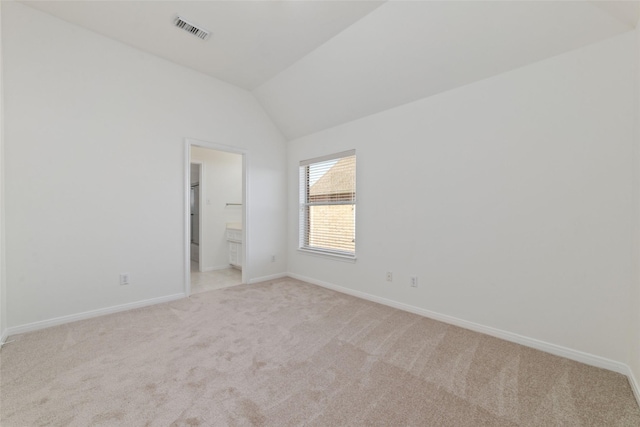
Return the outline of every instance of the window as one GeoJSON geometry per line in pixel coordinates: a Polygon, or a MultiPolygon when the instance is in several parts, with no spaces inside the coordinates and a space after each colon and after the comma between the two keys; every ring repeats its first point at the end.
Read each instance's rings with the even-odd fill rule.
{"type": "Polygon", "coordinates": [[[356,164],[355,150],[300,162],[300,188],[299,249],[351,258],[355,258],[356,164]]]}

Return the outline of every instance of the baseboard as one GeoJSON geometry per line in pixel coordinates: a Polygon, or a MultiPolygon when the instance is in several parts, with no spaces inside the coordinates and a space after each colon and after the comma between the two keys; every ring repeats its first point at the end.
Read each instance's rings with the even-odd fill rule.
{"type": "Polygon", "coordinates": [[[9,335],[6,329],[0,335],[0,348],[6,342],[9,335]]]}
{"type": "Polygon", "coordinates": [[[630,386],[638,403],[639,407],[640,405],[640,385],[637,380],[631,368],[627,366],[627,375],[630,386]]]}
{"type": "Polygon", "coordinates": [[[271,275],[270,275],[254,278],[249,280],[248,282],[249,284],[253,284],[266,281],[271,280],[279,279],[284,277],[291,276],[291,274],[285,273],[279,273],[271,275]]]}
{"type": "MultiPolygon", "coordinates": [[[[630,376],[630,369],[626,364],[609,359],[521,335],[450,316],[381,297],[303,276],[290,272],[287,276],[306,282],[339,292],[409,312],[446,323],[516,343],[552,354],[593,366],[605,369],[626,375],[632,380],[633,375],[630,376]]],[[[637,390],[633,390],[638,398],[637,390]]],[[[631,387],[637,387],[637,383],[631,387]]]]}
{"type": "Polygon", "coordinates": [[[23,325],[7,328],[2,338],[14,335],[38,330],[50,327],[105,315],[158,304],[181,299],[186,297],[186,293],[180,293],[161,297],[155,298],[114,306],[75,314],[71,315],[58,317],[51,319],[30,323],[23,325]]]}

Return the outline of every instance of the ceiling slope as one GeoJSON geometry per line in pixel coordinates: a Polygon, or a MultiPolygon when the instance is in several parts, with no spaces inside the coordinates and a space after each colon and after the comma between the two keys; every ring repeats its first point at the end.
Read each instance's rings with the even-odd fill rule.
{"type": "Polygon", "coordinates": [[[245,89],[252,89],[271,78],[382,4],[382,1],[138,1],[86,1],[20,1],[25,4],[75,24],[161,57],[202,72],[245,89]],[[173,22],[177,15],[210,31],[213,35],[204,42],[173,26],[173,22]]]}
{"type": "Polygon", "coordinates": [[[590,2],[551,1],[545,2],[413,2],[391,1],[384,4],[270,80],[253,91],[256,96],[289,140],[293,139],[429,96],[584,46],[632,29],[631,23],[607,13],[590,2]]]}
{"type": "Polygon", "coordinates": [[[605,12],[624,23],[635,27],[640,19],[640,0],[627,0],[621,1],[607,0],[605,1],[591,1],[592,4],[600,8],[605,12]]]}

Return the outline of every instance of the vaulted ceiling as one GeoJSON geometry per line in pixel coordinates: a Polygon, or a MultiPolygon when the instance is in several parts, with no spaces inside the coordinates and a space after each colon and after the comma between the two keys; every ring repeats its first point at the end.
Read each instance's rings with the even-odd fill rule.
{"type": "Polygon", "coordinates": [[[638,21],[638,1],[501,1],[250,1],[230,1],[41,1],[24,3],[70,22],[246,89],[251,90],[289,140],[467,84],[632,30],[638,21]],[[203,41],[175,27],[172,22],[178,15],[211,31],[212,37],[203,41]]]}

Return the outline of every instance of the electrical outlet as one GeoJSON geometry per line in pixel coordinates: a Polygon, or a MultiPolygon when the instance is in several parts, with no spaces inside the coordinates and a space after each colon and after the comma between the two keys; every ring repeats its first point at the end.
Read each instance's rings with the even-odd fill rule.
{"type": "Polygon", "coordinates": [[[416,276],[411,276],[411,283],[410,281],[411,287],[418,287],[418,277],[416,276]]]}
{"type": "Polygon", "coordinates": [[[121,273],[120,276],[120,285],[129,285],[130,283],[130,274],[128,273],[121,273]]]}
{"type": "Polygon", "coordinates": [[[390,271],[386,273],[386,281],[391,282],[393,281],[392,272],[390,272],[390,271]]]}
{"type": "Polygon", "coordinates": [[[276,255],[272,255],[271,257],[271,261],[272,263],[276,262],[276,255]]]}

